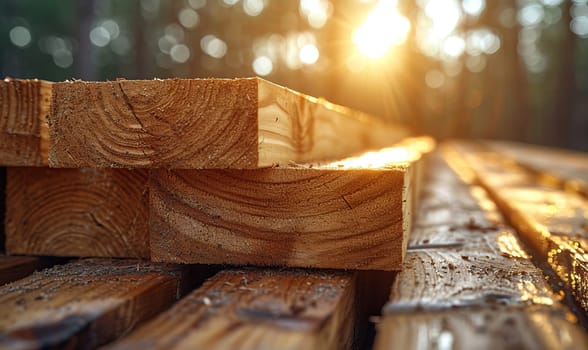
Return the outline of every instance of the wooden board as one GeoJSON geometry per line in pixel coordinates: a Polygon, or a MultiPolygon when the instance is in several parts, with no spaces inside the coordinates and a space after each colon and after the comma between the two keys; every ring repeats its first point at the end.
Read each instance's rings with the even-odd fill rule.
{"type": "MultiPolygon", "coordinates": [[[[492,306],[498,304],[510,305],[517,308],[523,305],[553,305],[555,297],[551,292],[541,273],[528,258],[521,258],[525,252],[514,251],[519,257],[515,258],[506,255],[507,253],[471,249],[474,244],[467,244],[455,248],[434,246],[430,249],[422,248],[417,251],[410,251],[407,256],[404,268],[399,274],[393,286],[389,302],[386,311],[441,309],[447,309],[453,307],[482,306],[492,306]]],[[[494,238],[498,240],[509,240],[516,243],[516,238],[510,234],[494,238]]],[[[484,246],[479,243],[476,248],[484,246]]]]}
{"type": "Polygon", "coordinates": [[[551,182],[567,190],[577,192],[588,198],[588,153],[577,152],[573,151],[514,142],[496,141],[488,141],[483,144],[498,153],[515,159],[518,163],[537,174],[543,182],[551,182]]]}
{"type": "Polygon", "coordinates": [[[9,168],[7,175],[7,198],[6,249],[8,254],[25,254],[40,255],[101,257],[149,257],[147,170],[105,169],[60,169],[38,168],[9,168]]]}
{"type": "Polygon", "coordinates": [[[225,270],[210,279],[200,288],[194,291],[158,317],[108,349],[323,349],[351,349],[354,321],[355,276],[352,272],[253,269],[225,270]]]}
{"type": "Polygon", "coordinates": [[[575,192],[567,192],[557,186],[543,182],[538,175],[521,166],[514,159],[496,153],[481,145],[461,142],[449,145],[446,150],[450,157],[463,156],[484,187],[488,189],[513,226],[518,229],[527,244],[533,248],[535,254],[553,269],[584,310],[588,311],[588,304],[586,276],[588,269],[588,234],[586,220],[588,216],[588,200],[575,192]]]}
{"type": "Polygon", "coordinates": [[[417,160],[421,153],[398,156],[400,147],[381,151],[378,155],[370,154],[361,161],[355,158],[331,164],[281,167],[251,170],[175,170],[153,169],[150,178],[150,206],[151,256],[154,261],[192,263],[273,265],[303,267],[391,270],[399,270],[405,251],[407,234],[410,222],[411,199],[414,170],[409,164],[417,160]],[[370,168],[368,159],[376,159],[386,165],[370,168]]]}
{"type": "Polygon", "coordinates": [[[375,349],[401,348],[406,349],[439,348],[467,349],[474,348],[511,348],[548,349],[571,344],[586,344],[588,339],[567,307],[560,303],[561,295],[552,292],[541,271],[534,266],[512,228],[506,223],[484,189],[471,183],[473,179],[466,174],[455,174],[437,153],[431,157],[429,172],[423,182],[423,188],[403,270],[397,275],[377,326],[375,349]]]}
{"type": "Polygon", "coordinates": [[[51,266],[56,261],[53,259],[25,256],[8,256],[0,255],[0,286],[27,276],[38,270],[51,266]]]}
{"type": "Polygon", "coordinates": [[[173,79],[169,80],[94,82],[71,81],[53,84],[52,106],[49,120],[51,139],[49,162],[52,167],[135,167],[191,169],[210,168],[252,168],[272,166],[277,163],[286,164],[290,161],[309,162],[342,158],[371,149],[377,149],[391,145],[409,134],[401,127],[384,123],[372,117],[279,86],[258,78],[238,79],[173,79]]]}
{"type": "Polygon", "coordinates": [[[51,93],[51,83],[38,80],[17,80],[6,78],[0,82],[0,166],[42,166],[47,164],[49,138],[46,119],[49,112],[51,93]]]}
{"type": "Polygon", "coordinates": [[[533,308],[526,310],[514,309],[498,306],[491,309],[486,308],[410,314],[398,314],[384,318],[377,324],[378,336],[374,349],[526,349],[533,350],[540,349],[544,350],[553,349],[584,349],[588,347],[588,340],[583,329],[570,321],[570,314],[560,311],[551,311],[533,308]]]}
{"type": "Polygon", "coordinates": [[[185,291],[186,286],[182,280],[184,273],[182,269],[168,265],[145,263],[133,260],[100,260],[94,259],[73,262],[36,273],[26,278],[0,288],[0,348],[20,349],[73,348],[91,349],[111,341],[124,334],[169,306],[185,291]]]}

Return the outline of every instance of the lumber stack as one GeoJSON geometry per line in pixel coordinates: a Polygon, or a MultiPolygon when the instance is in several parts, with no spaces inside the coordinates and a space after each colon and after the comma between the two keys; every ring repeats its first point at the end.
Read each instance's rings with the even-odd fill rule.
{"type": "Polygon", "coordinates": [[[116,349],[246,348],[333,349],[351,348],[367,338],[368,318],[379,305],[378,296],[385,293],[391,274],[402,266],[419,186],[421,158],[435,146],[428,137],[410,138],[404,128],[255,78],[251,79],[176,79],[172,80],[52,83],[43,81],[5,79],[0,86],[0,165],[6,166],[6,255],[0,259],[0,348],[94,348],[106,345],[116,349]],[[237,265],[221,271],[210,264],[237,265]],[[63,259],[37,257],[33,255],[68,257],[63,259]]]}
{"type": "MultiPolygon", "coordinates": [[[[132,349],[275,349],[330,349],[371,348],[368,315],[376,315],[381,308],[383,316],[370,318],[376,324],[374,349],[420,349],[424,348],[487,349],[505,348],[528,349],[583,349],[588,347],[588,335],[576,320],[582,313],[573,314],[564,293],[551,287],[561,282],[545,277],[533,263],[513,227],[500,213],[500,202],[495,203],[490,192],[480,185],[471,167],[462,161],[462,153],[437,152],[427,156],[419,201],[413,203],[415,215],[408,239],[408,248],[401,272],[257,267],[230,267],[159,263],[130,259],[91,259],[50,261],[58,266],[30,274],[42,259],[14,256],[1,260],[0,277],[4,266],[20,266],[20,279],[0,287],[0,348],[14,349],[79,348],[132,349]]],[[[347,162],[348,168],[357,163],[347,162]]]]}
{"type": "Polygon", "coordinates": [[[434,146],[429,138],[408,138],[404,128],[379,121],[372,117],[276,85],[258,78],[236,79],[185,79],[95,82],[70,81],[58,83],[5,79],[0,93],[5,132],[0,141],[7,155],[0,163],[10,167],[7,172],[6,252],[10,254],[92,257],[148,258],[162,262],[334,268],[374,270],[398,270],[404,256],[412,206],[417,188],[419,159],[434,146]],[[21,149],[26,141],[26,157],[19,157],[21,149]]]}
{"type": "Polygon", "coordinates": [[[186,349],[190,348],[229,349],[350,349],[353,343],[354,307],[356,288],[356,275],[352,272],[292,270],[282,271],[245,268],[237,270],[231,269],[220,272],[173,306],[147,324],[115,344],[108,349],[140,348],[145,349],[186,349]]]}
{"type": "MultiPolygon", "coordinates": [[[[560,278],[565,289],[574,297],[581,308],[588,312],[588,254],[588,228],[586,218],[588,218],[588,199],[574,187],[570,188],[567,181],[551,181],[535,169],[530,169],[519,163],[513,158],[500,154],[483,144],[461,142],[448,145],[447,150],[454,158],[461,159],[462,166],[468,168],[489,192],[524,240],[533,250],[560,278]]],[[[588,158],[584,155],[583,161],[578,166],[584,165],[588,158]]],[[[565,161],[560,166],[566,168],[565,161]]]]}
{"type": "Polygon", "coordinates": [[[477,184],[468,168],[455,164],[463,152],[450,154],[437,152],[432,158],[423,185],[423,196],[419,203],[403,270],[395,278],[389,297],[377,326],[375,349],[412,349],[435,348],[468,349],[580,349],[588,346],[588,337],[569,308],[561,302],[562,294],[553,292],[541,270],[534,265],[512,226],[507,223],[492,200],[491,194],[477,184]]]}
{"type": "Polygon", "coordinates": [[[89,259],[72,262],[41,271],[0,288],[0,316],[0,348],[7,349],[94,348],[111,341],[126,333],[169,306],[190,289],[187,269],[183,267],[148,263],[130,260],[103,260],[89,259]]]}

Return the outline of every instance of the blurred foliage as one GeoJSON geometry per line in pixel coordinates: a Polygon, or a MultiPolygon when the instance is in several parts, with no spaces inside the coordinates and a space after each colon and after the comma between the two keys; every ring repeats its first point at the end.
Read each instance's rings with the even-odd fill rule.
{"type": "Polygon", "coordinates": [[[61,1],[1,0],[0,5],[0,73],[6,76],[45,79],[55,81],[76,78],[88,80],[181,77],[234,77],[258,75],[283,85],[406,124],[418,131],[440,137],[471,137],[500,138],[588,150],[588,4],[586,0],[347,0],[191,0],[171,1],[149,0],[111,0],[61,1]]]}

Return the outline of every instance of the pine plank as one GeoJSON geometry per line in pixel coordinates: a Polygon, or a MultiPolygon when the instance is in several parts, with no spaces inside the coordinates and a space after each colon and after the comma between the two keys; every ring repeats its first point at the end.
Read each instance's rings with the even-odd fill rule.
{"type": "Polygon", "coordinates": [[[237,270],[230,269],[220,272],[158,317],[107,349],[336,349],[350,349],[352,344],[354,319],[355,273],[339,271],[278,270],[245,268],[237,270]]]}
{"type": "Polygon", "coordinates": [[[383,314],[377,325],[375,349],[412,349],[435,348],[470,349],[520,348],[527,349],[581,348],[588,340],[573,314],[560,302],[561,296],[552,292],[541,271],[534,266],[513,230],[504,220],[490,199],[490,195],[481,187],[472,183],[474,179],[466,173],[452,171],[438,153],[430,157],[430,168],[423,182],[423,188],[403,270],[396,277],[392,286],[389,300],[382,310],[383,314]],[[492,216],[492,222],[485,222],[481,219],[492,216]],[[454,217],[458,222],[445,220],[454,217]],[[444,214],[438,219],[439,209],[444,214]]]}
{"type": "Polygon", "coordinates": [[[400,268],[405,252],[413,194],[414,167],[409,164],[418,160],[420,152],[405,154],[405,145],[364,156],[330,164],[280,167],[250,170],[178,170],[156,169],[151,171],[150,188],[151,258],[155,261],[188,263],[274,265],[282,266],[379,270],[396,270],[400,268]],[[377,159],[380,163],[369,166],[370,159],[377,159]]]}
{"type": "Polygon", "coordinates": [[[183,270],[169,265],[146,263],[134,260],[106,260],[91,259],[77,261],[47,269],[13,283],[0,287],[0,348],[21,349],[45,349],[50,348],[91,349],[113,340],[129,331],[171,305],[186,289],[183,270]]]}
{"type": "Polygon", "coordinates": [[[51,94],[51,84],[45,81],[37,80],[19,80],[6,78],[0,82],[0,166],[42,166],[47,165],[49,135],[46,120],[49,110],[51,94]]]}
{"type": "MultiPolygon", "coordinates": [[[[585,311],[588,311],[587,283],[588,259],[586,252],[588,248],[588,200],[576,192],[568,192],[555,185],[541,181],[539,176],[518,164],[514,159],[494,152],[486,147],[469,143],[462,142],[449,145],[447,152],[453,157],[464,157],[460,160],[466,163],[475,173],[481,184],[489,191],[514,227],[518,229],[525,241],[541,259],[551,266],[552,270],[559,276],[565,285],[585,311]]],[[[552,166],[557,167],[555,161],[552,166]]]]}
{"type": "Polygon", "coordinates": [[[477,309],[442,311],[429,313],[399,314],[392,317],[385,317],[377,326],[381,335],[376,339],[375,349],[522,349],[537,350],[560,349],[584,349],[588,347],[588,341],[583,329],[569,320],[574,318],[568,313],[557,310],[552,311],[532,308],[528,310],[513,309],[502,307],[491,309],[485,308],[477,309]]]}
{"type": "Polygon", "coordinates": [[[52,106],[49,118],[51,141],[48,163],[54,167],[137,167],[186,169],[215,168],[248,168],[267,167],[278,163],[286,164],[290,161],[305,162],[339,159],[370,149],[377,149],[389,146],[407,135],[406,130],[401,127],[384,123],[372,117],[279,86],[258,78],[236,79],[173,79],[167,80],[94,82],[72,81],[53,84],[52,106]]]}
{"type": "Polygon", "coordinates": [[[53,265],[54,260],[45,258],[25,256],[6,256],[0,254],[0,286],[27,276],[33,273],[33,272],[53,265]]]}
{"type": "Polygon", "coordinates": [[[588,198],[588,154],[586,153],[554,148],[521,143],[501,141],[488,141],[483,144],[492,149],[499,154],[503,154],[515,160],[526,168],[536,173],[545,182],[551,182],[560,186],[567,190],[577,192],[588,198]]]}
{"type": "MultiPolygon", "coordinates": [[[[515,250],[516,258],[511,257],[505,252],[484,251],[485,246],[481,244],[469,244],[456,247],[433,247],[429,249],[422,248],[418,251],[411,251],[407,256],[403,271],[399,273],[391,291],[390,301],[387,306],[387,311],[400,310],[445,309],[453,307],[480,306],[491,306],[497,304],[519,306],[523,304],[538,304],[553,305],[555,296],[551,292],[540,271],[531,262],[525,253],[515,250]]],[[[518,242],[514,236],[507,234],[493,237],[503,243],[518,242]]],[[[489,245],[489,239],[484,242],[489,245]]]]}
{"type": "Polygon", "coordinates": [[[38,168],[7,168],[7,196],[6,249],[8,254],[19,254],[94,257],[149,257],[148,196],[148,174],[146,170],[106,169],[60,169],[38,168]]]}

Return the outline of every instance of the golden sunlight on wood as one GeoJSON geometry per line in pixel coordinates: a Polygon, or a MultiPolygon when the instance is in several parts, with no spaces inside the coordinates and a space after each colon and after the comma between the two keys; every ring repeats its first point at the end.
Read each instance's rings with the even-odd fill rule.
{"type": "Polygon", "coordinates": [[[360,156],[345,159],[325,165],[328,169],[330,167],[342,169],[358,168],[365,169],[379,169],[406,165],[404,164],[418,160],[422,155],[429,152],[435,147],[435,143],[433,139],[429,137],[417,137],[413,138],[408,138],[392,147],[382,149],[378,151],[368,152],[360,156]]]}

